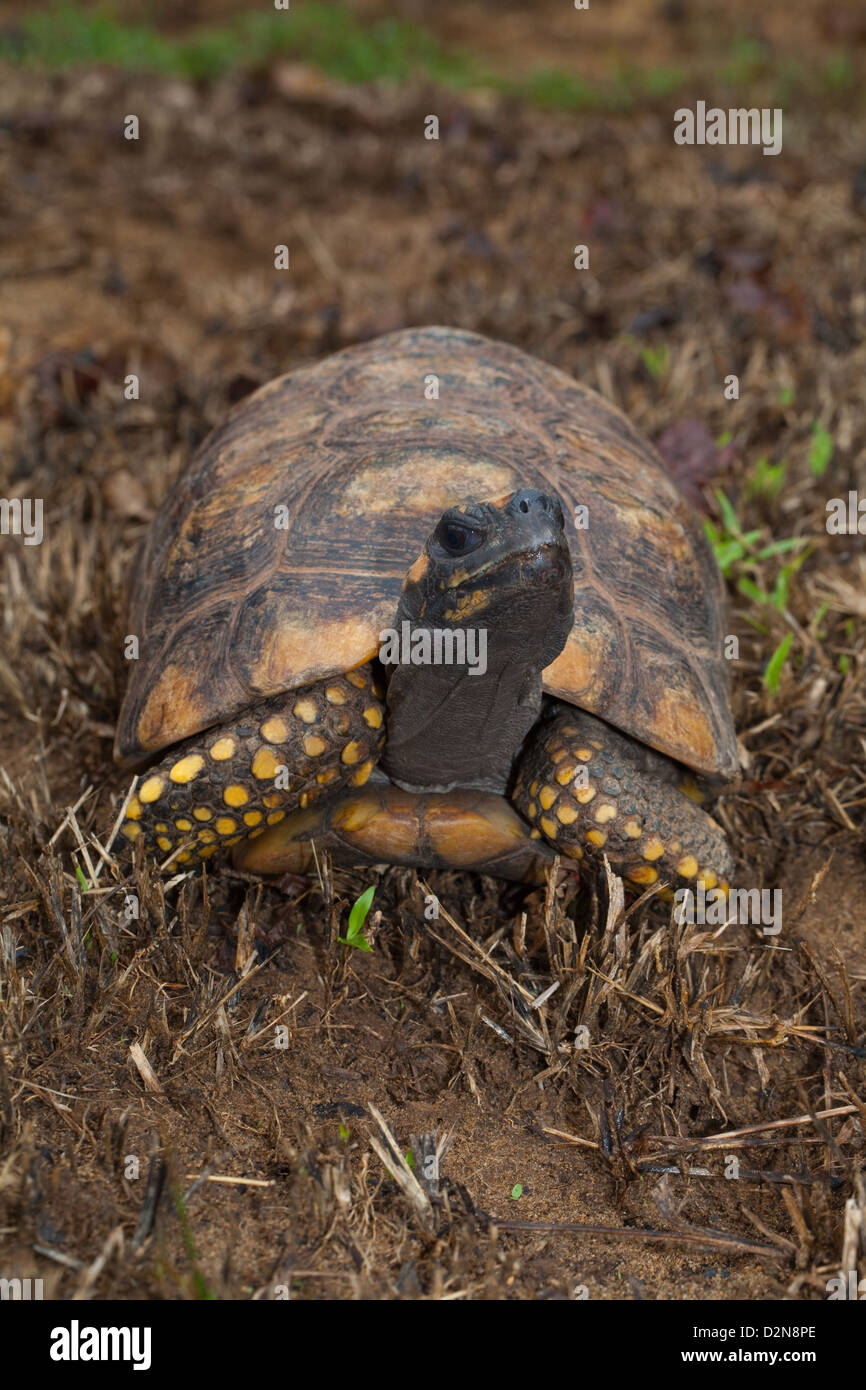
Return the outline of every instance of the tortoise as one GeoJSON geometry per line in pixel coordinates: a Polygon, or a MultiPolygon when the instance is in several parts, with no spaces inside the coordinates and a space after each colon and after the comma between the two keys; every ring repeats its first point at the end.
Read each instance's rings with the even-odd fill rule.
{"type": "Polygon", "coordinates": [[[130,577],[129,632],[140,641],[119,718],[114,756],[125,767],[151,762],[126,809],[121,833],[170,865],[194,865],[229,846],[237,868],[262,875],[308,870],[319,847],[344,863],[460,868],[536,882],[555,854],[609,864],[632,884],[728,886],[733,860],[721,830],[698,802],[737,776],[737,752],[722,651],[723,583],[699,522],[648,443],[616,408],[560,371],[509,345],[456,329],[426,326],[388,334],[271,381],[239,404],[196,452],[151,525],[130,577]]]}

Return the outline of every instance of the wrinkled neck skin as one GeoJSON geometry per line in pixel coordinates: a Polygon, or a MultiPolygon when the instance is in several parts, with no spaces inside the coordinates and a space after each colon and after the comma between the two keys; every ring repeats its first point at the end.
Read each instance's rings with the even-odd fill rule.
{"type": "MultiPolygon", "coordinates": [[[[574,619],[570,596],[550,591],[542,595],[530,594],[509,604],[507,608],[480,614],[477,627],[487,630],[486,671],[472,674],[470,665],[415,665],[403,663],[387,667],[387,742],[381,768],[396,785],[412,791],[446,791],[457,788],[478,789],[504,794],[508,787],[514,762],[527,734],[539,717],[542,700],[542,670],[561,652],[574,619]]],[[[412,619],[401,600],[395,626],[412,619]]],[[[414,621],[413,630],[426,626],[414,621]]]]}

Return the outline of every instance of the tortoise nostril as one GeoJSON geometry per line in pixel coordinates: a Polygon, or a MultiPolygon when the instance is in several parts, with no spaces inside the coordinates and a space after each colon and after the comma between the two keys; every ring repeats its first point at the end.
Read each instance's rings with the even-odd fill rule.
{"type": "Polygon", "coordinates": [[[529,513],[529,503],[524,497],[519,504],[519,508],[521,512],[525,513],[529,513]]]}

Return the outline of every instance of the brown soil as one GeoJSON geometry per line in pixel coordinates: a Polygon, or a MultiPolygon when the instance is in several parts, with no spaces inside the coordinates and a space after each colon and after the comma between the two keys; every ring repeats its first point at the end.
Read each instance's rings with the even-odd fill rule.
{"type": "MultiPolygon", "coordinates": [[[[347,89],[315,73],[277,64],[206,87],[145,75],[3,73],[0,106],[0,496],[45,499],[44,543],[0,536],[0,946],[0,1246],[3,1268],[41,1276],[56,1297],[265,1297],[506,1298],[697,1299],[821,1298],[844,1257],[846,1201],[866,1219],[862,1173],[866,965],[864,539],[826,534],[825,500],[866,484],[865,168],[849,115],[832,103],[797,111],[783,155],[675,147],[668,104],[615,118],[544,113],[484,94],[458,97],[418,82],[405,90],[347,89]],[[746,758],[743,783],[720,803],[744,884],[784,888],[784,931],[678,929],[656,901],[620,911],[607,886],[566,876],[545,895],[466,876],[439,876],[440,918],[427,921],[416,875],[396,870],[261,887],[227,871],[167,886],[116,861],[82,894],[74,863],[86,879],[126,790],[109,757],[121,685],[122,585],[147,522],[194,446],[234,402],[276,374],[382,330],[444,322],[503,337],[563,367],[617,401],[663,448],[684,488],[719,521],[710,482],[723,486],[747,528],[811,541],[783,613],[731,586],[735,709],[746,758]],[[421,1174],[422,1135],[451,1136],[438,1185],[427,1194],[370,1146],[386,1144],[372,1104],[421,1174]],[[369,955],[339,946],[350,903],[375,882],[369,955]],[[817,419],[836,442],[828,474],[817,478],[807,463],[817,419]],[[786,632],[796,639],[775,695],[760,676],[786,632]],[[775,497],[752,487],[760,456],[788,465],[775,497]],[[709,1135],[810,1117],[753,1135],[747,1147],[707,1144],[709,1135]],[[617,1232],[508,1228],[507,1222],[576,1223],[617,1232]],[[273,247],[291,245],[291,273],[273,270],[273,247]],[[575,243],[590,244],[590,270],[572,270],[575,243]],[[126,114],[140,115],[141,140],[121,139],[126,114]],[[439,143],[421,138],[427,113],[440,115],[439,143]],[[141,400],[123,401],[126,374],[141,376],[141,400]],[[723,399],[723,378],[740,374],[740,400],[723,399]],[[141,916],[127,922],[123,904],[134,887],[141,916]],[[739,1182],[723,1177],[730,1153],[743,1165],[739,1182]],[[541,1010],[524,1003],[558,984],[541,1010]]],[[[512,8],[458,7],[444,15],[442,38],[491,53],[529,51],[525,15],[512,8]]],[[[785,557],[761,560],[751,577],[771,589],[785,557]]],[[[789,7],[770,5],[764,29],[781,33],[789,7]]],[[[657,8],[635,3],[633,35],[657,8]]],[[[676,40],[660,37],[658,62],[676,57],[676,40]]],[[[816,6],[809,39],[821,57],[816,6]]]]}

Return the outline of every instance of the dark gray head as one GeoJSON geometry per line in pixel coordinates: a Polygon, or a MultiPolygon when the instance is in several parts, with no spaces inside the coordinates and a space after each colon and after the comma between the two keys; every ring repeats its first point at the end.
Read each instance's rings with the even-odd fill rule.
{"type": "Polygon", "coordinates": [[[388,736],[382,767],[393,780],[411,789],[465,786],[504,791],[510,775],[512,762],[541,708],[541,672],[561,652],[573,623],[573,579],[561,505],[556,498],[539,490],[524,489],[499,502],[466,502],[445,512],[407,575],[395,622],[396,642],[382,644],[381,658],[390,674],[388,693],[388,736]]]}

